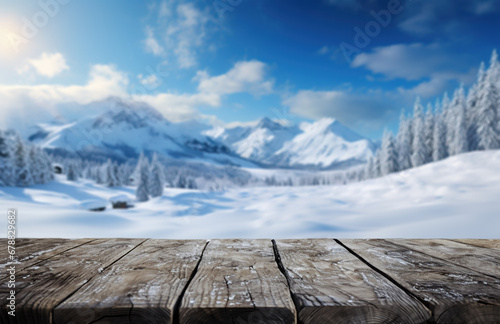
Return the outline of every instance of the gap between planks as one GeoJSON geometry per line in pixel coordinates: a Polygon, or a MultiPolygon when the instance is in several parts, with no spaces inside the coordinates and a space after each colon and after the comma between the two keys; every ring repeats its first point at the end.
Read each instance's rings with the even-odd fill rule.
{"type": "MultiPolygon", "coordinates": [[[[51,322],[53,323],[54,319],[54,315],[53,313],[55,308],[56,308],[70,298],[76,293],[83,287],[91,282],[93,278],[100,274],[100,271],[93,276],[88,279],[85,283],[76,289],[71,293],[68,295],[52,308],[51,313],[51,322]]],[[[101,272],[109,268],[114,264],[122,259],[137,248],[150,239],[145,239],[139,243],[127,252],[115,260],[105,267],[103,268],[101,272]]],[[[86,244],[89,242],[85,243],[86,244]]]]}

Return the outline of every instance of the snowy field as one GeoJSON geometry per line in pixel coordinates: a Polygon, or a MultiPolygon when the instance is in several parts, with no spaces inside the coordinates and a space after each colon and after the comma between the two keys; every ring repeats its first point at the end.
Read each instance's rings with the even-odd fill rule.
{"type": "MultiPolygon", "coordinates": [[[[0,204],[6,213],[7,208],[17,208],[19,213],[18,225],[19,237],[56,237],[69,238],[92,237],[127,237],[181,239],[206,238],[302,238],[325,237],[350,238],[500,238],[500,151],[468,153],[408,171],[373,180],[341,186],[285,187],[244,188],[210,193],[193,190],[167,189],[163,197],[144,203],[137,203],[135,208],[127,210],[113,210],[109,204],[105,212],[92,212],[79,209],[80,202],[91,199],[106,199],[121,194],[134,198],[134,188],[110,189],[88,181],[70,182],[60,179],[51,183],[27,188],[0,188],[0,204]]],[[[0,218],[1,227],[7,229],[6,216],[0,218]]]]}

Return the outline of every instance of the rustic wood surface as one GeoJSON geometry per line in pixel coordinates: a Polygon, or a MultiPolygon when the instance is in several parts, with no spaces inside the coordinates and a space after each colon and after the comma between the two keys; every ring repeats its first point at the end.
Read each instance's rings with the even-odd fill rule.
{"type": "MultiPolygon", "coordinates": [[[[16,274],[16,317],[8,316],[7,312],[1,312],[2,323],[52,323],[52,310],[58,305],[84,285],[94,276],[129,252],[145,240],[131,239],[103,239],[93,241],[57,255],[21,271],[16,274]]],[[[6,294],[10,289],[6,288],[6,283],[2,282],[0,288],[0,294],[6,294]]],[[[0,309],[6,310],[7,300],[3,297],[0,301],[0,309]]]]}
{"type": "Polygon", "coordinates": [[[500,240],[341,240],[325,239],[303,240],[214,240],[208,243],[203,240],[88,239],[76,240],[48,239],[16,239],[16,252],[22,262],[16,265],[16,317],[8,316],[6,308],[11,289],[8,285],[7,239],[0,239],[5,251],[0,252],[0,323],[63,323],[67,324],[92,323],[232,323],[236,324],[265,323],[454,323],[500,323],[500,240]]]}
{"type": "Polygon", "coordinates": [[[469,239],[457,239],[453,241],[456,241],[475,246],[488,248],[493,249],[499,249],[500,251],[500,240],[489,240],[469,239]]]}
{"type": "Polygon", "coordinates": [[[396,240],[387,240],[387,241],[439,258],[478,272],[500,279],[500,250],[481,248],[476,246],[472,246],[450,240],[409,240],[400,239],[396,240]]]}
{"type": "Polygon", "coordinates": [[[300,322],[305,324],[322,323],[421,323],[430,318],[431,312],[421,303],[412,297],[361,261],[337,243],[331,239],[317,239],[313,240],[280,240],[275,243],[278,250],[290,284],[290,288],[296,302],[300,322]]]}
{"type": "Polygon", "coordinates": [[[383,240],[341,240],[342,243],[373,266],[386,274],[410,293],[415,295],[433,311],[432,321],[439,323],[498,323],[500,319],[500,280],[414,250],[383,240]]]}
{"type": "Polygon", "coordinates": [[[97,275],[87,284],[54,309],[54,323],[129,323],[170,323],[175,305],[196,267],[207,242],[202,240],[188,241],[148,240],[108,268],[97,275]],[[87,318],[82,318],[81,313],[87,313],[87,318]]]}
{"type": "MultiPolygon", "coordinates": [[[[76,240],[62,239],[38,239],[22,238],[15,240],[15,254],[19,263],[17,270],[20,270],[31,266],[39,262],[83,244],[88,243],[94,239],[80,239],[76,240]]],[[[4,274],[4,268],[10,262],[6,239],[1,239],[0,243],[2,247],[0,251],[0,268],[1,278],[4,274]]]]}
{"type": "Polygon", "coordinates": [[[276,263],[271,240],[213,240],[208,244],[195,277],[185,293],[180,309],[180,323],[289,323],[295,323],[295,309],[286,280],[280,271],[276,263]]]}

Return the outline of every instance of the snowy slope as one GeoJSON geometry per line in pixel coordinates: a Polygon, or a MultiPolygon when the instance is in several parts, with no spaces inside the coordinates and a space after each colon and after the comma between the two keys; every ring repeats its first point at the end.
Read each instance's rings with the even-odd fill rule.
{"type": "MultiPolygon", "coordinates": [[[[421,238],[500,238],[500,205],[497,200],[500,189],[500,150],[469,153],[382,178],[341,186],[245,188],[223,192],[203,192],[195,190],[167,189],[164,196],[145,203],[138,203],[133,210],[107,210],[101,213],[82,211],[79,207],[80,202],[92,199],[108,199],[121,193],[133,198],[133,188],[112,189],[85,181],[71,183],[63,180],[29,188],[0,188],[0,205],[10,208],[18,208],[22,219],[19,229],[20,237],[143,237],[166,238],[256,238],[359,237],[385,238],[394,237],[421,238]]],[[[6,227],[6,217],[0,219],[0,226],[6,227]]]]}
{"type": "Polygon", "coordinates": [[[374,144],[333,119],[325,118],[313,123],[303,123],[298,126],[284,126],[267,118],[263,118],[254,126],[230,128],[219,132],[214,135],[214,139],[220,141],[243,157],[275,167],[303,167],[326,168],[363,163],[372,155],[375,148],[374,144]]]}
{"type": "Polygon", "coordinates": [[[148,153],[156,152],[168,158],[213,162],[222,164],[227,163],[243,166],[256,167],[254,164],[231,153],[227,147],[202,134],[209,126],[193,122],[173,124],[167,120],[156,110],[146,105],[125,103],[113,98],[105,102],[96,103],[102,107],[101,113],[64,125],[50,124],[41,124],[38,131],[28,137],[47,149],[72,152],[77,152],[82,155],[88,154],[94,156],[110,156],[123,159],[137,157],[141,151],[148,153]]]}

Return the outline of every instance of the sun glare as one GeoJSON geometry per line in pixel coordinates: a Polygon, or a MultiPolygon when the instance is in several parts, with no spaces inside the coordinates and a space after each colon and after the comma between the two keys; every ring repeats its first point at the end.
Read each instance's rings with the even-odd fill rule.
{"type": "Polygon", "coordinates": [[[24,44],[25,46],[26,39],[21,36],[17,30],[14,23],[6,19],[1,18],[0,21],[0,58],[3,60],[10,60],[18,56],[23,50],[24,44]]]}

